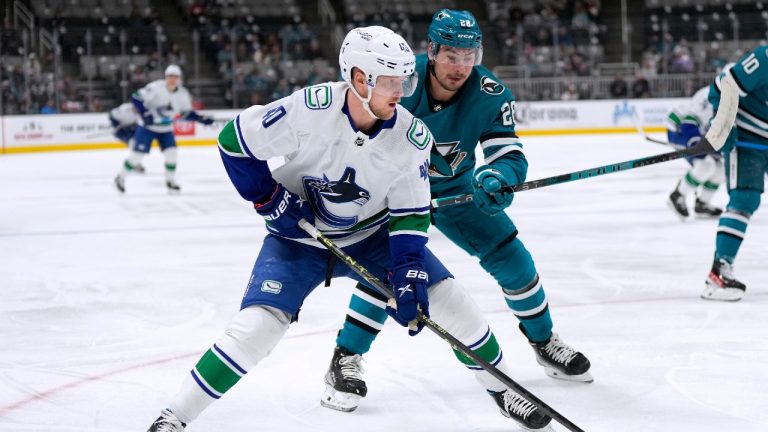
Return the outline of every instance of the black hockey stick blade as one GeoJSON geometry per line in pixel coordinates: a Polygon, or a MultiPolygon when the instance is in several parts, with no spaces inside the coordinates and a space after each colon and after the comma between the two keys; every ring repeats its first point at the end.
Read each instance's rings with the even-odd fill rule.
{"type": "MultiPolygon", "coordinates": [[[[417,316],[417,320],[421,322],[434,333],[449,344],[452,348],[463,353],[486,371],[505,385],[516,392],[535,405],[545,413],[572,432],[584,432],[583,430],[535,396],[498,369],[480,357],[468,347],[420,311],[417,316]]],[[[324,235],[311,224],[303,219],[299,221],[299,226],[311,236],[322,244],[334,255],[345,263],[357,274],[367,281],[378,291],[389,299],[393,299],[393,293],[386,285],[324,235]]]]}
{"type": "MultiPolygon", "coordinates": [[[[607,165],[530,181],[515,185],[504,186],[503,191],[519,192],[574,181],[637,168],[682,158],[695,156],[715,151],[706,138],[702,137],[698,143],[690,148],[607,165]]],[[[466,203],[472,201],[472,194],[467,194],[433,199],[431,203],[433,208],[466,203]]]]}

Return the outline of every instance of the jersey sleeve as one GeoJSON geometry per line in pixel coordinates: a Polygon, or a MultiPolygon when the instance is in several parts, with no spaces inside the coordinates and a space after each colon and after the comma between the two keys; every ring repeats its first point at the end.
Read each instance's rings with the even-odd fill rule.
{"type": "Polygon", "coordinates": [[[486,164],[490,165],[502,172],[511,183],[515,184],[524,182],[526,177],[528,164],[523,151],[523,145],[516,133],[514,117],[515,109],[515,100],[511,92],[506,88],[499,96],[490,96],[487,100],[489,107],[488,116],[490,120],[480,136],[479,145],[481,146],[486,164]]]}
{"type": "Polygon", "coordinates": [[[272,157],[287,155],[298,149],[297,139],[291,126],[292,113],[296,104],[293,104],[294,94],[265,106],[252,106],[244,111],[226,125],[218,137],[218,147],[227,172],[237,191],[244,199],[257,203],[263,202],[270,197],[277,184],[273,177],[266,161],[272,157]]]}
{"type": "Polygon", "coordinates": [[[405,170],[393,183],[388,192],[387,200],[390,213],[389,229],[390,235],[390,246],[392,267],[405,264],[421,264],[425,257],[425,247],[428,239],[427,233],[430,223],[430,189],[428,173],[429,165],[429,149],[433,144],[431,139],[429,144],[415,156],[410,164],[405,170]]]}
{"type": "Polygon", "coordinates": [[[761,87],[768,85],[768,45],[762,45],[750,53],[740,59],[734,66],[730,68],[729,72],[734,79],[740,90],[740,96],[744,96],[754,90],[761,87]]]}

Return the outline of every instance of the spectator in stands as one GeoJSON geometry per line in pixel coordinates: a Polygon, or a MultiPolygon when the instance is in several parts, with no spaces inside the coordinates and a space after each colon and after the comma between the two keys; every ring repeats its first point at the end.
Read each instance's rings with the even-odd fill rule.
{"type": "Polygon", "coordinates": [[[609,88],[610,96],[613,98],[626,98],[628,95],[628,84],[620,73],[616,73],[614,76],[614,79],[611,83],[609,88]]]}
{"type": "Polygon", "coordinates": [[[638,72],[635,77],[634,81],[632,85],[632,98],[646,98],[650,97],[650,85],[648,81],[642,74],[643,73],[638,72]]]}
{"type": "Polygon", "coordinates": [[[560,99],[564,101],[569,101],[578,100],[579,96],[576,85],[575,83],[569,83],[565,89],[560,95],[560,99]]]}

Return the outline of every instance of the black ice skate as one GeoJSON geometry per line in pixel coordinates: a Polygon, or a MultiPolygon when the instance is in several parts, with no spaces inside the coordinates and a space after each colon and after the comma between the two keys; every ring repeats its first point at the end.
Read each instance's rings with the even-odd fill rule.
{"type": "Polygon", "coordinates": [[[321,400],[321,405],[325,407],[341,411],[348,412],[354,411],[358,407],[360,398],[365,397],[367,393],[367,387],[365,382],[362,378],[363,368],[361,363],[362,359],[361,355],[352,353],[345,349],[337,346],[325,377],[326,390],[321,400]]]}
{"type": "Polygon", "coordinates": [[[689,213],[686,202],[685,196],[681,194],[677,188],[669,195],[667,203],[668,205],[678,216],[683,221],[689,217],[689,213]]]}
{"type": "Polygon", "coordinates": [[[723,213],[722,209],[713,206],[697,198],[695,202],[694,213],[697,218],[715,218],[719,217],[723,213]]]}
{"type": "Polygon", "coordinates": [[[515,392],[510,389],[499,392],[489,392],[504,416],[512,419],[519,423],[525,430],[532,431],[554,431],[549,425],[551,417],[545,414],[536,406],[515,392]]]}
{"type": "Polygon", "coordinates": [[[167,180],[166,182],[166,186],[169,193],[179,193],[181,188],[180,187],[175,181],[171,180],[167,180]]]}
{"type": "MultiPolygon", "coordinates": [[[[589,372],[590,366],[590,362],[585,356],[568,345],[561,341],[557,333],[552,332],[550,338],[542,342],[534,342],[529,339],[529,343],[532,347],[536,355],[538,363],[543,366],[547,375],[553,378],[571,381],[584,382],[589,383],[593,382],[593,378],[589,372]]],[[[524,328],[521,323],[518,328],[526,335],[524,328]]]]}
{"type": "Polygon", "coordinates": [[[163,409],[160,416],[153,423],[150,427],[147,432],[184,432],[186,424],[182,422],[168,409],[163,409]]]}
{"type": "Polygon", "coordinates": [[[119,175],[117,176],[116,176],[114,180],[114,184],[116,188],[121,194],[126,192],[125,191],[125,179],[119,175]]]}
{"type": "Polygon", "coordinates": [[[711,271],[705,283],[705,289],[700,298],[707,300],[730,301],[737,301],[741,299],[746,291],[746,285],[734,278],[732,264],[722,259],[714,261],[711,271]]]}

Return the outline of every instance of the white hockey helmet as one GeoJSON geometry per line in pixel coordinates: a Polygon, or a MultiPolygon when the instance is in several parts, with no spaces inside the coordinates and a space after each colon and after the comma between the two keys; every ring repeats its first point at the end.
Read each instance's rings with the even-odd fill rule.
{"type": "MultiPolygon", "coordinates": [[[[342,43],[339,55],[339,65],[343,79],[349,84],[353,91],[364,103],[367,110],[372,91],[376,88],[380,77],[403,77],[401,89],[403,97],[412,95],[417,83],[415,72],[415,57],[407,42],[399,35],[387,28],[379,26],[358,27],[349,32],[342,43]],[[357,68],[364,72],[369,90],[367,98],[360,97],[352,84],[352,68],[357,68]]],[[[383,87],[377,90],[387,91],[383,87]]]]}
{"type": "Polygon", "coordinates": [[[174,64],[172,64],[166,67],[164,74],[166,76],[177,76],[181,77],[182,73],[180,67],[174,64]]]}

